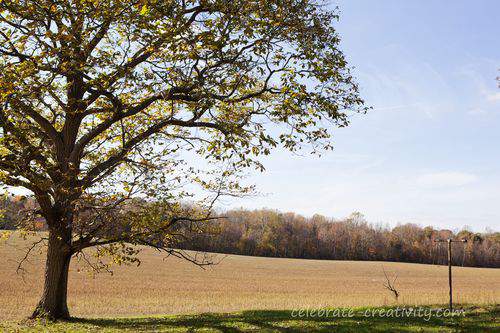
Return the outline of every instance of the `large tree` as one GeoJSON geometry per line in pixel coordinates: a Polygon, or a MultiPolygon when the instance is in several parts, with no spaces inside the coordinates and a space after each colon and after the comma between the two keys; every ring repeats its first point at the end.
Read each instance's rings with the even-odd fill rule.
{"type": "Polygon", "coordinates": [[[97,246],[100,253],[123,254],[123,258],[135,253],[127,244],[152,246],[174,254],[175,224],[209,220],[214,199],[225,194],[237,194],[249,190],[237,181],[242,169],[249,167],[262,168],[258,157],[277,145],[293,151],[305,146],[317,151],[330,148],[331,129],[348,124],[350,113],[366,111],[339,45],[339,37],[333,26],[338,14],[311,0],[156,0],[150,1],[79,0],[0,0],[0,181],[4,185],[27,188],[38,202],[38,213],[48,224],[46,271],[43,295],[32,316],[69,317],[66,299],[70,259],[87,248],[97,246]],[[200,193],[193,184],[211,193],[206,202],[189,209],[182,203],[200,193]]]}

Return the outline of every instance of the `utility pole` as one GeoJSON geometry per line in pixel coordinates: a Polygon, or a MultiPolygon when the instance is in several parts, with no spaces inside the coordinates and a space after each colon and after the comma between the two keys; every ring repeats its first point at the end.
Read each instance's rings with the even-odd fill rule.
{"type": "Polygon", "coordinates": [[[466,243],[467,241],[466,239],[458,240],[453,240],[449,238],[445,240],[440,239],[436,239],[435,242],[447,242],[448,246],[448,270],[449,290],[449,308],[451,312],[453,309],[453,305],[452,298],[453,298],[452,287],[452,242],[459,242],[466,243]]]}

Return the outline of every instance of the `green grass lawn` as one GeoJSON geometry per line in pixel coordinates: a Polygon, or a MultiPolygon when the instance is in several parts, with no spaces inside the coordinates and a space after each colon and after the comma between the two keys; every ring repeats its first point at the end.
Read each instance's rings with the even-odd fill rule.
{"type": "MultiPolygon", "coordinates": [[[[116,332],[120,331],[139,332],[266,332],[488,332],[500,332],[500,305],[492,306],[473,306],[463,307],[465,315],[458,315],[449,317],[437,316],[435,312],[430,316],[422,315],[421,317],[412,315],[395,317],[396,308],[360,308],[352,309],[350,314],[346,308],[343,317],[332,309],[323,309],[323,314],[320,318],[317,313],[311,313],[307,318],[302,311],[302,317],[298,318],[299,312],[287,310],[279,311],[245,311],[236,313],[146,317],[130,318],[110,318],[90,319],[76,318],[68,322],[49,323],[38,321],[8,322],[0,322],[0,330],[10,332],[116,332]],[[392,316],[379,316],[380,309],[386,311],[392,310],[392,316]],[[377,311],[377,315],[368,317],[373,311],[377,311]]],[[[434,310],[438,307],[425,307],[423,311],[434,310]]]]}

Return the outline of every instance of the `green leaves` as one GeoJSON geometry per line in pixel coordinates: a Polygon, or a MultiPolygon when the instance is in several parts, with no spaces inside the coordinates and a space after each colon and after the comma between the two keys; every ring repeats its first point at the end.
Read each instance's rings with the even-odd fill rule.
{"type": "Polygon", "coordinates": [[[145,3],[141,8],[140,13],[142,15],[144,15],[148,13],[149,12],[148,7],[145,3]]]}

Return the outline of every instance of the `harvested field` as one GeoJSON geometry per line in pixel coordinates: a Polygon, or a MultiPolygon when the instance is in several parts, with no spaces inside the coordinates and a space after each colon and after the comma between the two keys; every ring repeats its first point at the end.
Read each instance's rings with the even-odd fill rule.
{"type": "MultiPolygon", "coordinates": [[[[83,271],[78,271],[79,265],[74,261],[70,271],[69,294],[69,305],[72,315],[80,317],[101,317],[161,314],[240,311],[254,309],[262,310],[348,306],[371,306],[396,305],[391,293],[382,286],[385,281],[382,266],[390,276],[397,275],[396,285],[400,293],[399,304],[443,304],[447,302],[447,267],[404,263],[308,260],[236,256],[232,255],[225,257],[221,263],[203,270],[189,263],[176,258],[167,258],[151,250],[144,250],[141,256],[142,264],[138,267],[114,267],[114,276],[104,273],[99,274],[94,278],[83,271]]],[[[21,275],[16,274],[17,261],[23,256],[25,244],[13,238],[9,243],[0,245],[0,319],[17,319],[27,316],[34,307],[41,292],[43,268],[43,255],[36,254],[27,266],[24,283],[21,275]]],[[[456,302],[474,304],[500,304],[500,269],[494,269],[454,267],[454,289],[456,302]]]]}

